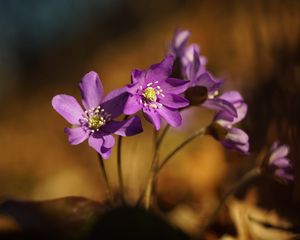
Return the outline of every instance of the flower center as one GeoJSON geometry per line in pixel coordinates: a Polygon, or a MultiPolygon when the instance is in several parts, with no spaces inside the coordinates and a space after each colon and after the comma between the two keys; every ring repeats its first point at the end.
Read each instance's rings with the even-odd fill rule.
{"type": "Polygon", "coordinates": [[[99,130],[102,126],[106,124],[106,122],[110,120],[110,115],[105,112],[104,109],[99,106],[98,107],[87,110],[85,112],[83,116],[83,120],[82,124],[86,126],[87,128],[87,129],[91,130],[92,133],[99,130]]]}
{"type": "Polygon", "coordinates": [[[88,122],[89,128],[96,129],[97,129],[104,125],[106,121],[105,120],[104,118],[98,115],[94,115],[90,117],[89,116],[88,122]]]}
{"type": "Polygon", "coordinates": [[[152,101],[156,101],[157,99],[157,94],[156,90],[152,87],[147,87],[144,91],[143,95],[147,100],[152,101]]]}

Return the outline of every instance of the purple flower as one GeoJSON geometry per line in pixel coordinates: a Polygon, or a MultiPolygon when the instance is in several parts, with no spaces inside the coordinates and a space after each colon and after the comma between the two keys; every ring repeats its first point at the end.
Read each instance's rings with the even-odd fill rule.
{"type": "Polygon", "coordinates": [[[163,117],[172,127],[177,127],[181,124],[182,120],[181,116],[178,110],[179,108],[183,108],[189,105],[189,101],[179,95],[187,89],[188,85],[188,81],[178,79],[169,77],[172,71],[174,59],[173,55],[167,55],[160,63],[152,65],[149,69],[141,71],[136,69],[132,73],[132,83],[127,86],[127,90],[129,94],[128,100],[125,106],[124,111],[125,114],[134,114],[141,109],[146,119],[153,124],[156,130],[160,130],[160,117],[163,117]]]}
{"type": "Polygon", "coordinates": [[[285,145],[279,145],[279,142],[274,142],[271,147],[268,160],[267,161],[263,166],[267,173],[269,173],[275,176],[278,180],[283,182],[286,183],[290,182],[294,180],[293,172],[293,168],[291,162],[291,161],[287,156],[289,153],[289,146],[285,145]]]}
{"type": "Polygon", "coordinates": [[[233,105],[236,111],[237,115],[235,116],[230,113],[231,112],[225,111],[221,111],[217,113],[214,119],[214,123],[212,125],[212,131],[214,136],[227,148],[231,149],[236,150],[242,153],[248,153],[249,149],[249,138],[247,134],[242,130],[238,128],[233,127],[233,125],[243,120],[246,115],[247,111],[247,106],[239,92],[235,91],[230,91],[222,94],[219,98],[229,102],[233,105]]]}
{"type": "Polygon", "coordinates": [[[180,57],[184,55],[186,47],[187,42],[190,36],[190,31],[186,30],[176,29],[173,37],[170,49],[170,52],[174,54],[175,56],[180,57]]]}
{"type": "Polygon", "coordinates": [[[65,133],[68,134],[68,140],[71,145],[76,145],[88,139],[88,144],[98,152],[104,159],[108,159],[111,154],[112,148],[115,142],[113,134],[124,136],[131,136],[142,132],[141,122],[139,118],[135,117],[122,121],[114,121],[113,119],[123,113],[124,105],[128,97],[128,93],[124,89],[118,89],[109,93],[105,98],[102,84],[96,72],[91,71],[83,77],[79,84],[84,110],[82,108],[75,98],[71,96],[62,94],[55,96],[52,100],[52,107],[73,126],[69,128],[65,128],[65,133]]]}
{"type": "Polygon", "coordinates": [[[190,35],[190,32],[186,30],[180,30],[176,29],[171,46],[171,53],[175,54],[176,57],[180,59],[181,71],[182,75],[184,79],[189,80],[189,89],[185,92],[185,97],[190,101],[191,105],[200,105],[204,107],[218,111],[227,111],[232,115],[236,117],[236,112],[234,108],[231,103],[223,99],[218,97],[219,93],[219,89],[223,82],[223,81],[214,77],[206,70],[207,58],[204,56],[200,55],[200,47],[196,44],[192,44],[187,47],[187,42],[190,35]]]}

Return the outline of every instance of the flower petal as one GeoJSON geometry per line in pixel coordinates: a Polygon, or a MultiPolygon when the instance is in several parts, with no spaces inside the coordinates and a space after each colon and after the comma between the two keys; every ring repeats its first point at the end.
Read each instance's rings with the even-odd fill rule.
{"type": "Polygon", "coordinates": [[[290,167],[292,166],[290,162],[290,159],[286,158],[278,158],[280,159],[276,159],[269,163],[271,163],[271,164],[276,166],[280,168],[290,167]]]}
{"type": "Polygon", "coordinates": [[[184,49],[186,45],[190,35],[190,31],[186,30],[184,30],[176,29],[174,35],[174,36],[172,40],[172,49],[175,53],[176,54],[182,54],[184,49]]]}
{"type": "Polygon", "coordinates": [[[106,113],[110,114],[112,119],[122,114],[124,110],[125,105],[129,96],[129,93],[126,91],[126,87],[124,87],[115,90],[111,92],[104,98],[102,103],[101,104],[101,105],[104,109],[106,113]]]}
{"type": "Polygon", "coordinates": [[[287,156],[289,153],[289,146],[287,145],[282,145],[280,146],[275,150],[274,151],[271,155],[269,161],[271,163],[277,159],[283,158],[287,156]]]}
{"type": "Polygon", "coordinates": [[[102,127],[102,131],[106,133],[107,134],[115,134],[123,136],[132,136],[142,132],[143,131],[141,123],[140,118],[136,116],[133,117],[122,121],[121,122],[113,121],[108,122],[107,124],[102,127]]]}
{"type": "Polygon", "coordinates": [[[152,123],[156,130],[159,130],[160,128],[160,117],[157,111],[151,108],[143,108],[143,112],[144,116],[146,119],[147,120],[151,123],[152,123]]]}
{"type": "Polygon", "coordinates": [[[65,133],[68,134],[68,140],[70,144],[75,145],[79,144],[86,140],[89,136],[89,133],[82,128],[81,127],[77,127],[75,128],[65,128],[65,133]]]}
{"type": "Polygon", "coordinates": [[[163,91],[162,93],[164,94],[171,93],[176,94],[180,94],[187,90],[188,87],[190,82],[188,81],[183,80],[174,78],[167,78],[166,80],[159,83],[159,85],[163,91]]]}
{"type": "Polygon", "coordinates": [[[80,124],[79,123],[79,119],[82,117],[83,111],[80,105],[74,97],[67,95],[62,94],[60,95],[56,95],[52,100],[52,105],[55,110],[70,123],[74,125],[80,124]]]}
{"type": "Polygon", "coordinates": [[[89,138],[88,142],[90,147],[91,147],[99,153],[103,158],[104,159],[108,159],[110,157],[112,150],[111,148],[106,148],[104,145],[104,141],[102,137],[97,138],[92,135],[89,138]]]}
{"type": "Polygon", "coordinates": [[[223,82],[219,79],[214,78],[209,72],[205,72],[199,76],[194,83],[195,85],[199,86],[203,86],[207,88],[208,92],[209,93],[213,93],[218,90],[223,82]]]}
{"type": "Polygon", "coordinates": [[[160,63],[151,65],[149,69],[147,70],[146,75],[146,79],[145,83],[148,83],[158,81],[158,82],[162,81],[166,79],[171,75],[173,64],[175,59],[173,55],[169,54],[168,54],[160,63]]]}
{"type": "Polygon", "coordinates": [[[142,70],[134,69],[131,74],[131,77],[132,83],[136,83],[143,84],[145,80],[145,76],[146,72],[142,70]]]}
{"type": "Polygon", "coordinates": [[[90,109],[95,108],[99,106],[104,96],[104,92],[102,84],[97,73],[93,71],[92,71],[88,73],[87,73],[81,80],[79,84],[80,89],[82,98],[82,102],[84,106],[87,110],[90,109]]]}
{"type": "Polygon", "coordinates": [[[115,140],[113,136],[111,135],[104,135],[103,137],[104,143],[103,141],[103,146],[106,148],[112,148],[114,146],[115,142],[115,140]]]}
{"type": "Polygon", "coordinates": [[[140,102],[139,104],[139,99],[142,97],[135,95],[131,96],[129,96],[126,103],[124,107],[124,114],[129,115],[133,114],[137,112],[141,109],[143,105],[140,102]]]}
{"type": "Polygon", "coordinates": [[[227,134],[225,139],[221,141],[224,146],[229,149],[235,150],[241,153],[243,153],[245,154],[249,152],[249,138],[247,134],[242,130],[237,128],[230,128],[232,129],[228,129],[228,134],[227,134]]]}
{"type": "Polygon", "coordinates": [[[161,107],[157,109],[157,112],[173,127],[177,127],[181,125],[182,119],[180,114],[178,110],[171,109],[167,107],[161,106],[161,107]]]}
{"type": "MultiPolygon", "coordinates": [[[[215,118],[216,121],[223,120],[233,121],[233,117],[237,117],[237,113],[235,107],[229,102],[225,100],[218,98],[214,98],[212,99],[208,99],[201,105],[206,108],[218,111],[223,112],[222,114],[217,114],[215,118]]],[[[223,126],[225,126],[221,124],[221,123],[219,124],[223,126]]]]}
{"type": "Polygon", "coordinates": [[[185,107],[189,105],[189,101],[186,99],[178,95],[174,94],[167,94],[163,97],[159,98],[159,102],[165,106],[176,109],[185,107]]]}

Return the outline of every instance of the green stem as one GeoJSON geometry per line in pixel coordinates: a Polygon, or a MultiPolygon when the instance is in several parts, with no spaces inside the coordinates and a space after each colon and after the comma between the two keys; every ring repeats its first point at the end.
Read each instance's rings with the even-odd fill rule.
{"type": "Polygon", "coordinates": [[[199,232],[198,236],[195,240],[200,239],[198,240],[202,239],[205,232],[212,224],[215,220],[220,210],[222,209],[226,202],[228,198],[241,188],[251,180],[255,178],[261,174],[261,169],[259,168],[254,168],[246,173],[230,190],[222,197],[218,205],[214,210],[202,227],[199,232]]]}
{"type": "Polygon", "coordinates": [[[100,154],[98,154],[98,157],[100,168],[104,177],[106,185],[106,192],[107,196],[110,201],[113,200],[113,196],[109,182],[104,163],[104,160],[100,154]]]}

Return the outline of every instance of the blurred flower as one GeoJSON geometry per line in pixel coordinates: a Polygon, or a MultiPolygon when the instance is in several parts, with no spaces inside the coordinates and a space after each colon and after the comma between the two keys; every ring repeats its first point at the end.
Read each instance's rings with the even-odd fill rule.
{"type": "Polygon", "coordinates": [[[223,145],[227,148],[231,149],[236,150],[242,153],[248,153],[249,149],[249,138],[247,134],[242,130],[238,128],[234,128],[233,125],[243,120],[246,115],[247,111],[247,106],[239,92],[235,91],[232,91],[222,94],[219,98],[227,101],[232,104],[236,111],[237,115],[233,115],[228,111],[221,111],[216,114],[214,121],[210,128],[212,134],[216,139],[220,140],[223,145]]]}
{"type": "Polygon", "coordinates": [[[102,84],[96,72],[91,71],[84,76],[79,85],[82,98],[82,103],[85,109],[85,112],[75,98],[71,96],[62,94],[55,96],[52,100],[52,105],[55,110],[70,123],[72,124],[72,128],[65,128],[65,133],[67,133],[70,144],[76,145],[88,139],[88,144],[98,152],[105,159],[110,157],[112,148],[115,142],[113,134],[124,136],[130,136],[142,132],[141,120],[136,116],[120,122],[111,120],[123,113],[124,105],[128,97],[128,94],[124,88],[113,91],[105,97],[102,84]]]}
{"type": "Polygon", "coordinates": [[[293,168],[291,162],[291,161],[287,156],[289,153],[289,146],[287,145],[279,145],[279,142],[275,141],[272,145],[270,149],[270,153],[266,163],[263,165],[264,167],[263,169],[275,176],[276,178],[277,179],[285,183],[286,183],[290,182],[294,180],[293,172],[293,168]]]}
{"type": "Polygon", "coordinates": [[[181,123],[182,119],[178,109],[189,105],[189,101],[179,95],[187,89],[188,85],[188,81],[178,79],[169,77],[172,71],[174,59],[173,55],[167,55],[160,63],[152,65],[149,69],[141,71],[136,69],[132,73],[132,83],[127,86],[127,91],[130,93],[124,109],[124,114],[133,114],[140,110],[142,110],[146,119],[153,124],[156,130],[160,130],[160,116],[164,118],[171,126],[178,127],[181,123]]]}
{"type": "Polygon", "coordinates": [[[189,80],[189,88],[185,93],[185,97],[189,100],[191,105],[200,105],[204,107],[218,111],[226,111],[236,116],[236,112],[234,108],[231,103],[222,98],[218,98],[219,93],[219,89],[223,81],[215,78],[206,70],[207,58],[201,55],[200,54],[200,47],[196,44],[192,44],[186,47],[190,32],[187,30],[180,30],[176,29],[173,39],[170,52],[174,54],[179,59],[181,71],[181,74],[184,79],[189,80]]]}

